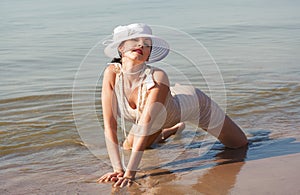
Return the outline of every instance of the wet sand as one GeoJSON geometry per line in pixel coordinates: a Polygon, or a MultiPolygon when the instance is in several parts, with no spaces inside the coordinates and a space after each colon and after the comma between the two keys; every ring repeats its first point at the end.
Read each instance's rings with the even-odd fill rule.
{"type": "Polygon", "coordinates": [[[177,195],[189,194],[239,194],[300,194],[300,188],[299,184],[300,178],[300,154],[291,154],[293,155],[288,155],[257,160],[242,162],[231,163],[220,165],[207,169],[190,171],[176,176],[174,174],[158,176],[151,179],[145,179],[142,185],[146,185],[148,188],[143,192],[146,194],[179,194],[177,195]]]}
{"type": "Polygon", "coordinates": [[[202,168],[191,170],[183,170],[176,172],[163,169],[154,169],[138,175],[144,177],[137,180],[139,184],[134,184],[133,187],[120,189],[112,188],[110,184],[96,184],[95,181],[97,176],[102,173],[96,172],[79,175],[74,174],[75,178],[70,180],[70,175],[65,175],[68,182],[62,183],[56,181],[57,177],[62,177],[60,173],[51,173],[47,178],[45,174],[31,174],[29,179],[23,180],[24,176],[16,177],[11,178],[9,174],[1,179],[1,186],[0,193],[3,194],[165,194],[179,195],[194,194],[265,194],[300,194],[300,188],[299,184],[300,176],[300,153],[242,162],[229,162],[208,168],[202,168]]]}
{"type": "Polygon", "coordinates": [[[233,194],[296,194],[300,194],[300,188],[299,184],[300,178],[300,170],[299,172],[300,164],[300,154],[287,155],[286,156],[274,157],[266,159],[257,160],[246,162],[241,171],[238,175],[236,183],[232,191],[233,194]]]}

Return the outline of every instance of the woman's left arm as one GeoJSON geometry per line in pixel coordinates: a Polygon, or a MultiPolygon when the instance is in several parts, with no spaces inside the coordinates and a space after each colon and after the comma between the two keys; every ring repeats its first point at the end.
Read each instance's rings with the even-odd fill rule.
{"type": "Polygon", "coordinates": [[[143,110],[138,124],[134,128],[132,132],[134,133],[134,140],[130,158],[126,171],[125,171],[123,179],[119,180],[115,183],[115,186],[123,186],[128,185],[131,180],[134,179],[137,170],[142,157],[143,153],[146,148],[149,141],[149,138],[161,128],[165,121],[161,119],[166,119],[166,111],[164,105],[165,101],[167,97],[170,92],[169,85],[169,81],[167,76],[165,72],[159,69],[158,70],[154,70],[153,75],[155,82],[155,86],[148,91],[148,95],[145,106],[143,110]]]}

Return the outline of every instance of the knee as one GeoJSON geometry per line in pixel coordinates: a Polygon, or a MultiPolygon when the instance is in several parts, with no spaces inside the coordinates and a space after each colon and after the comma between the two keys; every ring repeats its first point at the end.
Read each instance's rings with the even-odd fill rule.
{"type": "Polygon", "coordinates": [[[132,148],[132,142],[129,141],[127,137],[123,143],[123,149],[126,150],[131,150],[132,148]]]}
{"type": "Polygon", "coordinates": [[[225,146],[232,149],[237,149],[245,147],[249,146],[248,145],[248,141],[246,137],[244,138],[245,137],[241,138],[238,140],[232,141],[228,143],[224,143],[225,146]]]}

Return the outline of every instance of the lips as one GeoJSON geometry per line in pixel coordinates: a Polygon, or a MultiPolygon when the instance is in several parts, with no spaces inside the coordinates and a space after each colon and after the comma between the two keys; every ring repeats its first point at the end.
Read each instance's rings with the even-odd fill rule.
{"type": "Polygon", "coordinates": [[[136,49],[132,50],[132,51],[137,53],[141,55],[143,55],[143,51],[140,49],[136,49]]]}

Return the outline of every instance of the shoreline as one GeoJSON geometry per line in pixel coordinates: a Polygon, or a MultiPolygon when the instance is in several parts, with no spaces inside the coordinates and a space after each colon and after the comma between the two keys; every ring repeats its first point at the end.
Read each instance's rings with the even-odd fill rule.
{"type": "Polygon", "coordinates": [[[164,169],[154,169],[141,174],[147,174],[147,176],[136,181],[141,185],[134,184],[131,188],[113,189],[110,184],[99,184],[95,183],[96,179],[101,173],[97,171],[92,173],[87,173],[77,176],[71,180],[66,176],[64,183],[54,182],[58,178],[62,179],[63,175],[58,172],[50,174],[48,178],[43,174],[34,174],[30,175],[30,181],[22,176],[6,175],[6,180],[1,182],[0,194],[25,194],[29,193],[34,194],[64,193],[69,194],[128,194],[170,194],[174,195],[193,194],[241,194],[245,195],[250,194],[300,194],[300,187],[299,185],[300,175],[298,170],[300,166],[300,153],[292,154],[247,161],[227,163],[208,168],[198,169],[182,172],[174,172],[164,169]]]}

